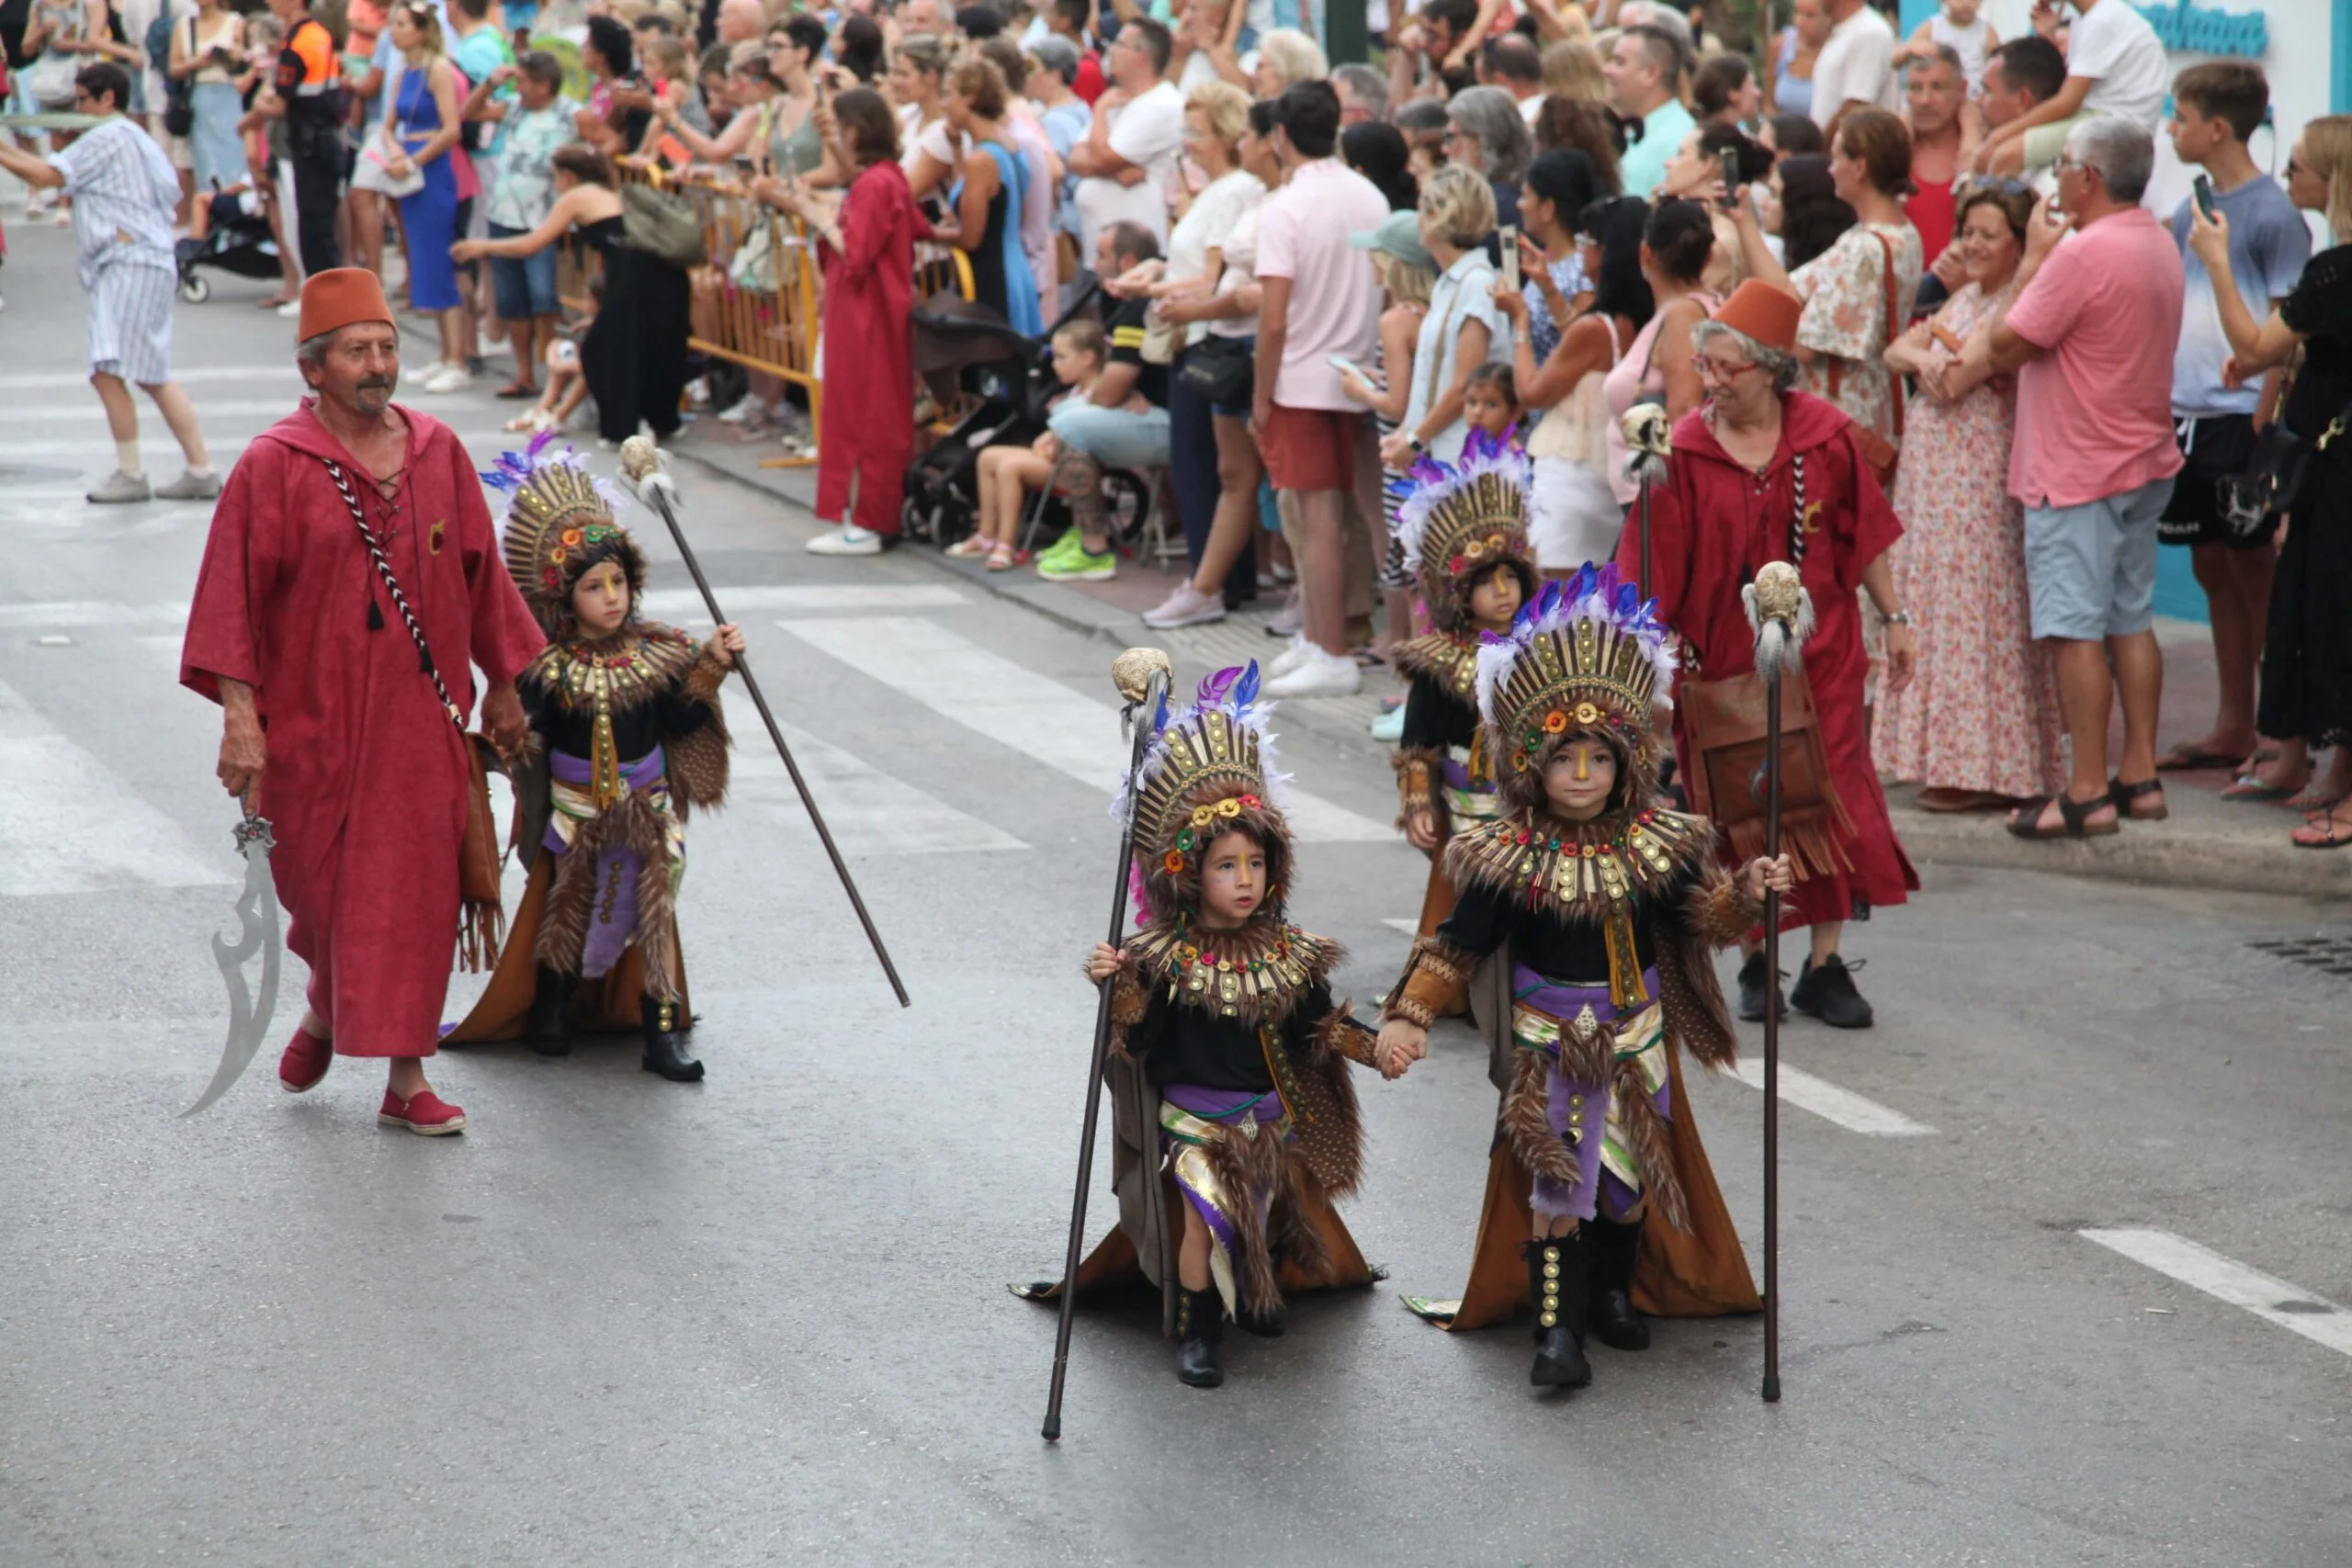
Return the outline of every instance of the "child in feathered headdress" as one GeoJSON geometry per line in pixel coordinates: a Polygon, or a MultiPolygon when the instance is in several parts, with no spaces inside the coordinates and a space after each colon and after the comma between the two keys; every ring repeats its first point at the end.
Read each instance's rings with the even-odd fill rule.
{"type": "Polygon", "coordinates": [[[453,1041],[508,1038],[520,1032],[542,1055],[567,1055],[574,1021],[643,1031],[643,1068],[674,1081],[700,1080],[704,1066],[685,1055],[684,968],[676,940],[674,897],[684,871],[686,811],[720,805],[727,789],[729,743],[718,691],[745,641],[738,626],[723,624],[700,646],[685,631],[639,617],[648,566],[643,552],[614,515],[620,498],[543,432],[524,453],[506,453],[483,480],[512,494],[503,547],[507,568],[551,640],[516,682],[537,747],[514,774],[517,844],[535,858],[514,937],[481,1001],[450,1036],[453,1041]],[[604,983],[583,997],[582,978],[604,983]]]}
{"type": "Polygon", "coordinates": [[[1453,837],[1443,858],[1458,900],[1434,934],[1419,941],[1386,1004],[1377,1053],[1384,1073],[1396,1077],[1423,1055],[1433,1019],[1466,1001],[1489,1042],[1490,1077],[1502,1094],[1473,1278],[1459,1300],[1407,1299],[1416,1313],[1455,1329],[1506,1320],[1531,1303],[1537,1316],[1534,1384],[1577,1387],[1591,1377],[1583,1348],[1588,1326],[1613,1348],[1642,1349],[1650,1338],[1640,1309],[1690,1315],[1755,1310],[1757,1296],[1681,1089],[1680,1054],[1687,1049],[1711,1067],[1730,1066],[1736,1050],[1712,957],[1758,923],[1764,892],[1793,886],[1789,860],[1754,859],[1733,878],[1715,864],[1712,823],[1666,807],[1656,794],[1660,741],[1654,709],[1668,700],[1675,661],[1665,630],[1614,567],[1586,567],[1567,582],[1548,582],[1505,637],[1487,637],[1477,650],[1476,688],[1502,813],[1453,837]],[[1496,1240],[1525,1235],[1523,1277],[1496,1240]]]}
{"type": "MultiPolygon", "coordinates": [[[[1329,1202],[1357,1186],[1363,1139],[1347,1062],[1369,1062],[1371,1038],[1332,998],[1329,975],[1341,957],[1338,945],[1286,921],[1294,855],[1253,663],[1204,681],[1193,706],[1170,717],[1162,704],[1150,745],[1119,807],[1133,806],[1138,927],[1123,949],[1098,943],[1084,966],[1091,981],[1113,980],[1114,1183],[1121,1202],[1121,1226],[1081,1267],[1081,1290],[1136,1269],[1162,1287],[1165,1331],[1179,1341],[1178,1376],[1195,1387],[1221,1383],[1223,1324],[1228,1315],[1261,1336],[1283,1332],[1285,1291],[1367,1284],[1374,1278],[1329,1202]]],[[[1032,1299],[1052,1299],[1057,1285],[1018,1287],[1032,1299]]]]}

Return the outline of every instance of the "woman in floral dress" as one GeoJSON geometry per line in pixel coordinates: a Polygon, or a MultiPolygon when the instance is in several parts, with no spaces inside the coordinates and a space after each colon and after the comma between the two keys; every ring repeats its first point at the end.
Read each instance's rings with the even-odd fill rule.
{"type": "Polygon", "coordinates": [[[1918,377],[1893,500],[1905,531],[1891,553],[1897,598],[1919,618],[1917,674],[1908,688],[1882,696],[1872,733],[1873,760],[1883,775],[1926,784],[1918,804],[1939,810],[1982,809],[2044,793],[2062,784],[2059,716],[2050,660],[2030,637],[2020,505],[2005,492],[2016,399],[2013,375],[1976,380],[1958,365],[1960,347],[2005,304],[2013,287],[2033,198],[2029,192],[1984,188],[1967,196],[1960,209],[1956,241],[1970,279],[1933,318],[1894,343],[1883,357],[1890,372],[1918,377]]]}

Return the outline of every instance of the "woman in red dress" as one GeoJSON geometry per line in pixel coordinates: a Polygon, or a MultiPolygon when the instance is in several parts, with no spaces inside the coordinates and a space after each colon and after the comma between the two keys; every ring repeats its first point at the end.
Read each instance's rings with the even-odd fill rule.
{"type": "MultiPolygon", "coordinates": [[[[1740,594],[1758,566],[1775,559],[1798,565],[1816,623],[1803,652],[1834,798],[1815,830],[1791,836],[1799,884],[1784,905],[1783,928],[1810,927],[1811,949],[1791,998],[1796,1009],[1839,1028],[1868,1027],[1873,1017],[1838,955],[1843,925],[1880,906],[1901,904],[1920,885],[1891,823],[1868,743],[1860,598],[1865,591],[1888,622],[1886,689],[1907,686],[1916,662],[1916,638],[1894,589],[1887,553],[1902,530],[1877,479],[1863,461],[1848,416],[1830,403],[1796,390],[1795,332],[1803,305],[1791,294],[1750,279],[1693,332],[1708,401],[1675,423],[1667,480],[1652,497],[1652,581],[1642,585],[1662,620],[1685,640],[1688,680],[1722,681],[1754,670],[1754,637],[1740,594]]],[[[1777,976],[1766,977],[1760,949],[1750,948],[1740,976],[1740,1017],[1760,1021],[1768,999],[1779,1005],[1777,976]]],[[[1618,565],[1632,579],[1642,561],[1640,512],[1634,512],[1621,544],[1618,565]]],[[[1684,778],[1692,776],[1700,761],[1679,706],[1675,737],[1684,778]]]]}
{"type": "Polygon", "coordinates": [[[861,87],[819,101],[814,113],[835,165],[857,171],[836,214],[816,195],[797,186],[775,187],[774,199],[803,219],[820,242],[824,280],[821,376],[824,396],[819,432],[818,516],[841,526],[808,542],[808,550],[820,555],[873,556],[899,534],[904,472],[913,455],[912,308],[914,243],[933,236],[931,228],[916,208],[899,164],[896,120],[880,95],[861,87]]]}

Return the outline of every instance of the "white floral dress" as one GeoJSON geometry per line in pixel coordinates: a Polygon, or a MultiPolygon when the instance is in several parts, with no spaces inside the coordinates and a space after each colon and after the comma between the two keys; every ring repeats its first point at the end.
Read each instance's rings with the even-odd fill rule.
{"type": "Polygon", "coordinates": [[[1884,352],[1907,321],[1924,271],[1923,248],[1916,230],[1907,221],[1897,224],[1856,224],[1829,249],[1790,275],[1793,290],[1805,303],[1797,332],[1798,344],[1815,355],[1804,372],[1804,389],[1834,403],[1857,422],[1891,441],[1896,440],[1893,379],[1883,362],[1884,352]],[[1894,265],[1894,313],[1889,321],[1885,271],[1890,256],[1894,265]]]}
{"type": "MultiPolygon", "coordinates": [[[[1872,729],[1873,760],[1883,776],[1936,787],[2028,797],[2061,787],[2060,720],[2051,661],[2030,635],[2020,506],[2005,489],[2016,404],[2013,376],[1985,381],[1951,406],[1920,396],[1908,404],[1906,432],[1893,501],[1905,532],[1890,553],[1896,596],[1914,616],[1919,653],[1916,678],[1905,691],[1881,694],[1872,729]]],[[[1942,309],[1937,321],[1962,342],[2003,302],[1971,282],[1942,309]]]]}

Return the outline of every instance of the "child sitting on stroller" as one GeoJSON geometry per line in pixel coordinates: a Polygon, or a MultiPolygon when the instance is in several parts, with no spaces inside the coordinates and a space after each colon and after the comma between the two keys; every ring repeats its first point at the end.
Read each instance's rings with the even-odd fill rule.
{"type": "MultiPolygon", "coordinates": [[[[1029,445],[1005,444],[986,447],[978,455],[977,485],[979,505],[977,531],[944,552],[957,559],[986,557],[987,570],[1004,571],[1018,565],[1016,541],[1029,491],[1044,491],[1050,481],[1057,447],[1056,438],[1048,432],[1029,445]]],[[[1086,398],[1107,363],[1107,338],[1100,322],[1078,320],[1064,326],[1052,336],[1052,365],[1056,376],[1067,389],[1055,403],[1072,396],[1086,398]]],[[[1138,393],[1128,404],[1132,412],[1141,412],[1149,405],[1138,393]]]]}

